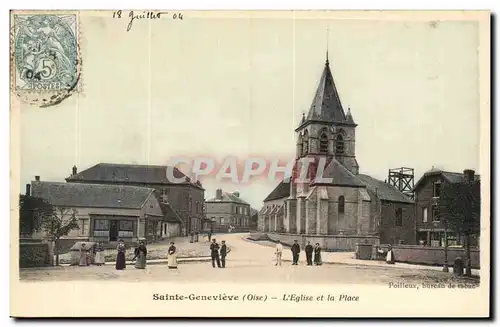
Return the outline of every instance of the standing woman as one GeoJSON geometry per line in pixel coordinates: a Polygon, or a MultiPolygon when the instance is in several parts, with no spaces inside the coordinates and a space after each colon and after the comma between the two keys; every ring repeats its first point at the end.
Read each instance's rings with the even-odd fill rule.
{"type": "Polygon", "coordinates": [[[118,245],[117,247],[117,251],[116,266],[116,270],[122,270],[126,268],[125,256],[126,248],[125,244],[124,244],[123,240],[120,240],[118,245]]]}
{"type": "Polygon", "coordinates": [[[144,241],[140,241],[140,242],[139,246],[135,249],[134,258],[133,260],[137,259],[135,266],[136,269],[145,269],[146,265],[147,248],[146,247],[144,241]]]}
{"type": "Polygon", "coordinates": [[[321,253],[321,248],[319,244],[320,243],[316,243],[315,245],[314,252],[314,264],[318,266],[322,264],[321,253]]]}
{"type": "Polygon", "coordinates": [[[176,251],[176,247],[174,246],[174,242],[172,242],[171,241],[170,246],[168,249],[168,268],[171,269],[177,269],[177,260],[176,255],[177,257],[176,251]]]}
{"type": "Polygon", "coordinates": [[[88,266],[88,251],[85,243],[82,243],[81,246],[80,251],[80,255],[79,266],[88,266]]]}
{"type": "Polygon", "coordinates": [[[95,264],[99,266],[100,266],[105,264],[105,260],[104,249],[102,242],[99,242],[95,249],[95,264]]]}

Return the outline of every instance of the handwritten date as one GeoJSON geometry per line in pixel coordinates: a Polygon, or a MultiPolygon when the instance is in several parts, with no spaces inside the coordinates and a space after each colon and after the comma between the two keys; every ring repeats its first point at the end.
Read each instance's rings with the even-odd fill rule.
{"type": "Polygon", "coordinates": [[[127,17],[128,21],[127,32],[130,31],[135,21],[147,19],[150,20],[157,20],[162,18],[166,16],[170,16],[173,20],[183,20],[183,14],[181,13],[164,12],[158,11],[157,12],[151,11],[143,11],[139,13],[133,11],[129,11],[128,15],[124,15],[124,13],[121,9],[117,11],[114,11],[112,17],[115,19],[122,19],[122,17],[127,17]]]}

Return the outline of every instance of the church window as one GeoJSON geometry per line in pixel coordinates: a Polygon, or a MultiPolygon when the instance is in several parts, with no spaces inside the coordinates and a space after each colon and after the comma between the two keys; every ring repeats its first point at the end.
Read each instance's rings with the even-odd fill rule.
{"type": "Polygon", "coordinates": [[[302,155],[306,155],[309,151],[309,139],[307,129],[304,133],[303,141],[302,146],[303,146],[302,151],[302,155]]]}
{"type": "Polygon", "coordinates": [[[336,154],[343,154],[345,149],[344,148],[344,139],[342,135],[340,133],[336,138],[336,154]]]}
{"type": "Polygon", "coordinates": [[[402,214],[402,208],[398,208],[396,209],[395,218],[395,226],[398,227],[402,227],[403,223],[402,214]]]}
{"type": "Polygon", "coordinates": [[[328,151],[328,137],[326,133],[327,132],[322,132],[320,138],[320,153],[327,153],[328,151]]]}
{"type": "Polygon", "coordinates": [[[344,196],[340,196],[338,200],[338,212],[339,214],[343,214],[345,211],[345,200],[344,196]]]}

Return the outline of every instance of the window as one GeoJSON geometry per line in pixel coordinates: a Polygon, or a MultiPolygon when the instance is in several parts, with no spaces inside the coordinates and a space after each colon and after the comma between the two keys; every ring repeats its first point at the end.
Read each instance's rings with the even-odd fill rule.
{"type": "Polygon", "coordinates": [[[89,223],[87,219],[80,219],[80,225],[79,223],[80,228],[79,233],[80,231],[80,235],[87,235],[89,227],[89,223]]]}
{"type": "Polygon", "coordinates": [[[339,214],[343,214],[345,210],[345,200],[344,196],[340,196],[338,200],[338,212],[339,214]]]}
{"type": "Polygon", "coordinates": [[[437,205],[434,205],[432,208],[432,218],[434,222],[439,222],[440,220],[440,216],[439,209],[437,205]]]}
{"type": "Polygon", "coordinates": [[[434,185],[434,190],[433,194],[435,194],[432,196],[439,198],[441,189],[441,182],[435,182],[434,185]]]}
{"type": "MultiPolygon", "coordinates": [[[[133,221],[121,220],[119,222],[119,230],[124,231],[133,231],[133,221]]],[[[153,221],[149,221],[149,226],[151,226],[152,222],[153,221]]]]}
{"type": "Polygon", "coordinates": [[[402,208],[397,208],[395,214],[395,226],[400,227],[402,227],[403,223],[402,212],[402,208]]]}
{"type": "Polygon", "coordinates": [[[168,197],[169,189],[167,188],[163,188],[162,190],[161,199],[160,199],[162,203],[168,203],[168,197]]]}
{"type": "Polygon", "coordinates": [[[336,154],[343,154],[345,149],[344,148],[344,139],[342,135],[340,133],[336,138],[336,154]]]}
{"type": "Polygon", "coordinates": [[[320,139],[320,153],[327,153],[328,151],[328,138],[327,133],[323,131],[321,134],[320,139]]]}
{"type": "Polygon", "coordinates": [[[220,217],[220,224],[224,224],[225,222],[223,217],[220,217]]]}
{"type": "Polygon", "coordinates": [[[304,136],[302,146],[303,146],[302,151],[302,155],[306,155],[309,151],[309,139],[307,129],[304,133],[304,136]]]}
{"type": "Polygon", "coordinates": [[[108,231],[109,229],[109,220],[98,219],[94,221],[94,230],[104,230],[108,231]]]}
{"type": "Polygon", "coordinates": [[[428,208],[423,208],[423,222],[427,222],[428,220],[428,208]]]}
{"type": "Polygon", "coordinates": [[[164,224],[164,235],[168,234],[167,233],[167,224],[164,224]]]}

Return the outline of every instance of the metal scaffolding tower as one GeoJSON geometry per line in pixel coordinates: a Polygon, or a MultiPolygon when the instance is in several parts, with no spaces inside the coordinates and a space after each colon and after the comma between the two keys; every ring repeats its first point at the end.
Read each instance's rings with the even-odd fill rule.
{"type": "Polygon", "coordinates": [[[413,199],[414,195],[413,191],[414,185],[414,168],[401,167],[399,168],[389,169],[388,183],[396,187],[400,191],[408,196],[413,199]]]}

